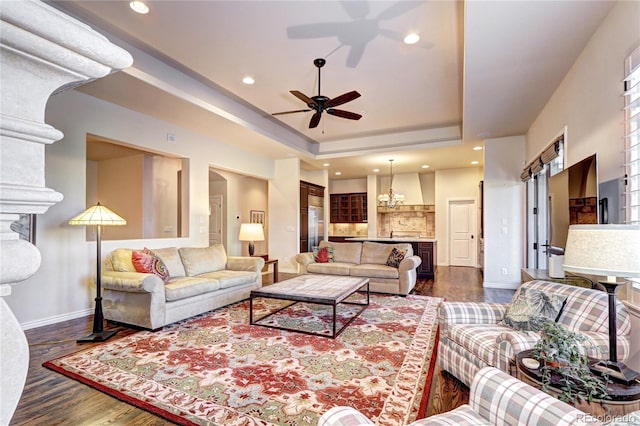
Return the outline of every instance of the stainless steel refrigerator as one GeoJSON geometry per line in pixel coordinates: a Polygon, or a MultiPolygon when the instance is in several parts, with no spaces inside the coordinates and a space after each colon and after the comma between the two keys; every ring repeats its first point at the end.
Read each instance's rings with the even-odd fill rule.
{"type": "Polygon", "coordinates": [[[324,198],[316,196],[308,196],[308,251],[312,251],[314,246],[317,246],[324,237],[324,198]]]}

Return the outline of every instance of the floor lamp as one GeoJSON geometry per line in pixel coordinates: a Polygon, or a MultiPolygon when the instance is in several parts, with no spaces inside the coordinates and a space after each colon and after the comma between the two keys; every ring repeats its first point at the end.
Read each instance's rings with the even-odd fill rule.
{"type": "Polygon", "coordinates": [[[609,360],[599,361],[591,366],[592,371],[607,373],[610,377],[618,379],[628,384],[637,378],[640,374],[628,367],[617,359],[616,291],[618,286],[625,283],[617,281],[616,277],[629,278],[635,278],[640,277],[640,225],[570,225],[565,250],[563,267],[564,271],[592,275],[607,276],[606,281],[598,281],[606,290],[608,294],[609,360]]]}
{"type": "Polygon", "coordinates": [[[99,203],[89,208],[82,213],[69,220],[70,225],[95,225],[97,230],[96,247],[97,247],[96,286],[95,310],[93,322],[93,332],[87,336],[77,340],[78,343],[95,342],[105,341],[114,335],[117,331],[111,330],[105,331],[103,327],[104,323],[102,308],[101,283],[101,230],[102,226],[117,226],[126,225],[126,220],[122,218],[112,211],[99,203]]]}

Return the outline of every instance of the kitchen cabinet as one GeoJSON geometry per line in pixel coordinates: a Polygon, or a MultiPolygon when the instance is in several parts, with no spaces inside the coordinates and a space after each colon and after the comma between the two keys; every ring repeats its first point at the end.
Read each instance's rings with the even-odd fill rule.
{"type": "Polygon", "coordinates": [[[387,244],[408,243],[412,245],[413,253],[421,258],[421,263],[416,270],[418,278],[435,278],[435,274],[437,270],[437,240],[425,239],[416,238],[416,239],[402,237],[397,239],[383,237],[375,238],[364,238],[357,237],[353,238],[347,238],[346,241],[368,241],[387,244]]]}
{"type": "Polygon", "coordinates": [[[436,247],[436,242],[419,242],[413,243],[414,251],[423,261],[416,271],[419,277],[427,277],[434,278],[437,265],[436,258],[437,254],[436,247]]]}
{"type": "Polygon", "coordinates": [[[367,223],[367,193],[350,193],[348,194],[331,194],[330,199],[330,219],[331,223],[367,223]]]}

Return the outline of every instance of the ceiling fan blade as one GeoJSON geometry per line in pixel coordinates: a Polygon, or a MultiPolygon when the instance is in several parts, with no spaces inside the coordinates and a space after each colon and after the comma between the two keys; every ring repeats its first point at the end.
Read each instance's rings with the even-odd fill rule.
{"type": "Polygon", "coordinates": [[[311,109],[303,109],[299,110],[295,110],[282,112],[273,113],[270,115],[281,115],[294,113],[305,112],[311,111],[311,109]]]}
{"type": "Polygon", "coordinates": [[[362,115],[348,111],[336,109],[329,109],[325,111],[328,113],[328,114],[343,118],[354,120],[359,120],[362,116],[362,115]]]}
{"type": "Polygon", "coordinates": [[[313,128],[317,127],[320,121],[321,117],[321,112],[316,112],[312,117],[309,124],[309,128],[313,128]]]}
{"type": "Polygon", "coordinates": [[[351,101],[361,96],[357,91],[352,91],[347,93],[346,93],[335,98],[328,100],[325,104],[325,108],[329,108],[343,104],[351,101]]]}
{"type": "Polygon", "coordinates": [[[379,14],[378,14],[377,18],[381,20],[388,20],[399,16],[404,14],[417,7],[422,5],[425,2],[417,1],[399,1],[394,4],[379,14]]]}
{"type": "Polygon", "coordinates": [[[299,91],[295,90],[291,90],[290,93],[297,97],[299,99],[306,103],[310,108],[314,108],[316,105],[315,101],[302,93],[299,91]]]}

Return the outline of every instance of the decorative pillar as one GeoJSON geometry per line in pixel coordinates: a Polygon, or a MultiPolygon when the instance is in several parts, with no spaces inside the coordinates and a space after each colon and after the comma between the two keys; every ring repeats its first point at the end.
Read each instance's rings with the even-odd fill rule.
{"type": "Polygon", "coordinates": [[[42,214],[63,198],[62,194],[45,187],[45,146],[62,138],[61,132],[44,123],[45,108],[49,97],[56,91],[69,89],[107,75],[114,70],[126,68],[133,63],[130,55],[87,26],[44,3],[32,0],[0,1],[0,250],[0,424],[9,424],[23,390],[29,362],[28,344],[23,330],[3,298],[11,293],[11,287],[32,276],[40,266],[41,258],[37,247],[22,239],[10,229],[11,223],[17,220],[20,214],[42,214]]]}

